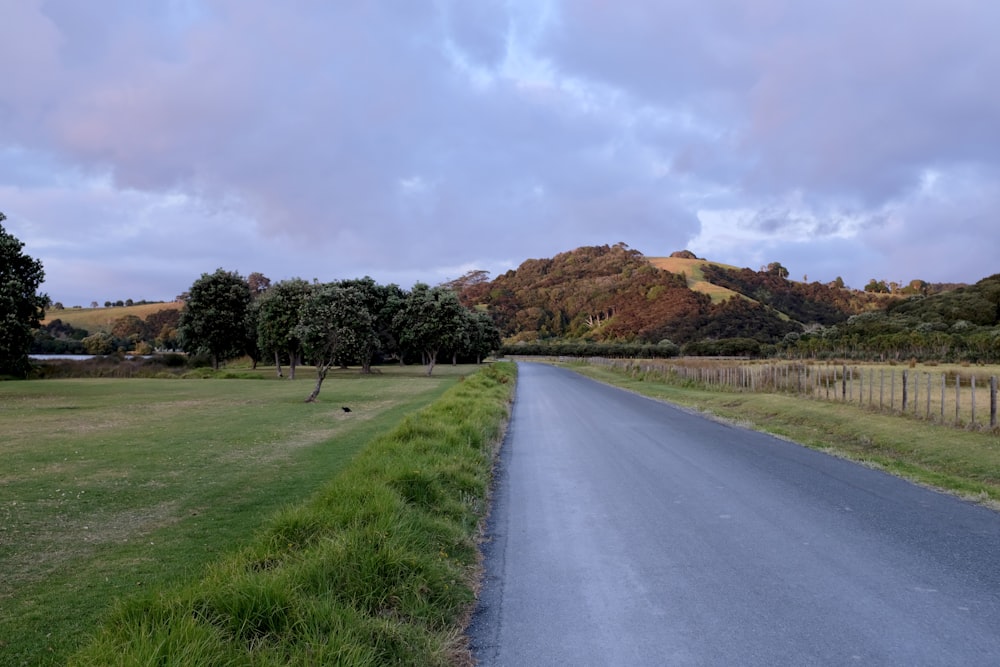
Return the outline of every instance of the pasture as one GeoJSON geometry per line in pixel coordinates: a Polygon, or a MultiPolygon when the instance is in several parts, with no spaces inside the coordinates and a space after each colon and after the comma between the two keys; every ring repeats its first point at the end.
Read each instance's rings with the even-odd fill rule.
{"type": "MultiPolygon", "coordinates": [[[[0,665],[62,664],[101,620],[116,599],[195,578],[208,563],[248,540],[264,519],[283,507],[302,501],[341,470],[371,439],[388,431],[410,413],[432,402],[475,367],[439,366],[434,377],[423,376],[423,367],[384,367],[380,375],[362,376],[355,370],[332,372],[316,405],[302,402],[312,385],[305,372],[301,380],[91,379],[0,382],[0,647],[0,665]]],[[[260,369],[261,378],[273,377],[273,369],[260,369]]]]}
{"type": "Polygon", "coordinates": [[[95,333],[99,331],[110,332],[113,323],[118,319],[128,315],[133,315],[143,320],[150,315],[163,310],[182,310],[183,302],[171,302],[155,303],[127,306],[100,308],[66,308],[59,310],[51,308],[46,311],[46,316],[41,324],[46,324],[57,319],[76,328],[86,329],[90,333],[95,333]]]}

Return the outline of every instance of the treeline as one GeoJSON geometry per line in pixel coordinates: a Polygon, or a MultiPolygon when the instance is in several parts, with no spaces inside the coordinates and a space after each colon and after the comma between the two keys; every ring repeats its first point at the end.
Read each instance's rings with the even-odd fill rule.
{"type": "Polygon", "coordinates": [[[409,292],[394,284],[380,285],[369,277],[324,283],[292,279],[273,284],[256,274],[255,287],[239,274],[221,269],[212,274],[203,274],[191,287],[177,326],[180,347],[190,353],[208,356],[214,369],[227,359],[248,355],[255,364],[262,358],[273,358],[280,376],[283,362],[294,378],[295,366],[304,361],[317,367],[318,381],[312,397],[316,395],[330,367],[356,365],[367,373],[373,364],[394,361],[401,364],[416,360],[426,365],[430,375],[439,358],[478,362],[501,346],[500,332],[486,312],[466,308],[451,289],[418,283],[409,292]]]}
{"type": "MultiPolygon", "coordinates": [[[[137,305],[148,305],[160,303],[165,303],[162,301],[134,300],[130,298],[125,300],[120,299],[115,301],[107,300],[103,303],[104,308],[121,307],[129,307],[137,305]]],[[[65,310],[66,308],[62,302],[56,302],[52,304],[52,310],[65,310]]],[[[98,301],[92,301],[89,308],[94,309],[100,307],[98,301]]],[[[81,305],[73,305],[70,309],[82,309],[81,305]]]]}

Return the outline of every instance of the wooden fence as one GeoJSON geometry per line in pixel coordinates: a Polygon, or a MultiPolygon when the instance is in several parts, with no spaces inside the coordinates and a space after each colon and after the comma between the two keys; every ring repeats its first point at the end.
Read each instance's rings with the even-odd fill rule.
{"type": "Polygon", "coordinates": [[[651,379],[692,382],[729,391],[787,393],[818,400],[838,401],[885,413],[904,414],[942,424],[971,429],[998,429],[997,401],[998,376],[977,374],[973,368],[957,371],[932,371],[910,368],[798,362],[754,363],[732,360],[717,360],[684,363],[668,360],[637,360],[590,358],[589,363],[613,367],[634,375],[643,374],[651,379]]]}

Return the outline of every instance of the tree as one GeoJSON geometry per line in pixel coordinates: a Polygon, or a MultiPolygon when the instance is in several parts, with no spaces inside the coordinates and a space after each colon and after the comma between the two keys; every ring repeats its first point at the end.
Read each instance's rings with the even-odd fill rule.
{"type": "Polygon", "coordinates": [[[257,298],[254,304],[257,322],[256,334],[259,347],[274,354],[278,377],[282,377],[280,360],[282,352],[288,355],[290,367],[289,377],[294,380],[296,364],[302,348],[301,341],[296,333],[296,327],[299,322],[301,313],[310,293],[310,285],[304,279],[297,278],[278,282],[271,286],[257,298]]]}
{"type": "Polygon", "coordinates": [[[500,348],[502,344],[501,332],[488,313],[481,311],[470,312],[468,319],[469,350],[476,359],[477,364],[481,363],[482,359],[500,348]]]}
{"type": "Polygon", "coordinates": [[[248,276],[247,281],[252,294],[255,298],[266,292],[271,285],[271,280],[260,272],[253,272],[248,276]]]}
{"type": "Polygon", "coordinates": [[[104,355],[111,354],[115,349],[115,340],[110,334],[103,332],[98,332],[86,337],[82,340],[82,344],[87,353],[93,355],[104,355]]]}
{"type": "Polygon", "coordinates": [[[332,284],[325,284],[314,287],[301,312],[300,321],[294,332],[301,340],[305,353],[316,365],[317,383],[305,402],[315,402],[329,369],[342,357],[348,355],[359,355],[362,350],[378,341],[372,326],[372,318],[365,306],[359,290],[332,284]]]}
{"type": "MultiPolygon", "coordinates": [[[[21,252],[25,245],[3,228],[0,224],[0,374],[26,378],[30,368],[28,353],[34,338],[34,330],[38,328],[50,301],[47,295],[39,293],[38,289],[44,280],[43,263],[21,252]]],[[[0,212],[1,223],[7,218],[0,212]]]]}
{"type": "Polygon", "coordinates": [[[203,274],[191,287],[189,297],[181,313],[178,326],[178,334],[182,347],[189,352],[207,353],[211,358],[213,368],[218,370],[219,362],[238,356],[246,351],[247,324],[251,298],[250,288],[245,279],[236,272],[230,272],[219,268],[212,274],[203,274]]]}
{"type": "Polygon", "coordinates": [[[157,349],[175,349],[177,342],[177,330],[181,311],[175,308],[169,308],[160,310],[147,316],[145,322],[148,335],[157,349]]]}
{"type": "Polygon", "coordinates": [[[372,325],[377,337],[368,348],[360,351],[359,361],[362,367],[362,373],[367,374],[371,373],[371,365],[377,353],[393,355],[398,352],[398,342],[394,334],[393,322],[396,314],[401,308],[405,298],[405,293],[397,284],[378,285],[371,277],[366,276],[360,279],[339,281],[339,286],[357,289],[364,304],[372,318],[372,325]]]}
{"type": "Polygon", "coordinates": [[[146,338],[148,334],[147,323],[136,315],[132,314],[128,314],[117,319],[112,323],[110,333],[117,338],[127,340],[134,343],[146,338]]]}
{"type": "Polygon", "coordinates": [[[408,295],[394,321],[400,337],[400,344],[420,350],[427,368],[427,376],[431,375],[437,360],[438,352],[443,349],[457,347],[465,332],[464,326],[465,310],[454,292],[442,287],[431,288],[424,283],[417,283],[408,295]]]}

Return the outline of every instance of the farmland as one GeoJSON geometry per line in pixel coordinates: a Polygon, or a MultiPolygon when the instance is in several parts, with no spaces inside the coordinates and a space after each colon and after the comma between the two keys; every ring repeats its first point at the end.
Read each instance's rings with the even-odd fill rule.
{"type": "Polygon", "coordinates": [[[43,325],[58,319],[67,324],[79,329],[84,329],[91,333],[99,332],[110,332],[113,323],[120,318],[130,315],[143,319],[162,310],[181,310],[183,302],[164,302],[127,306],[99,308],[81,308],[47,309],[43,325]]]}

